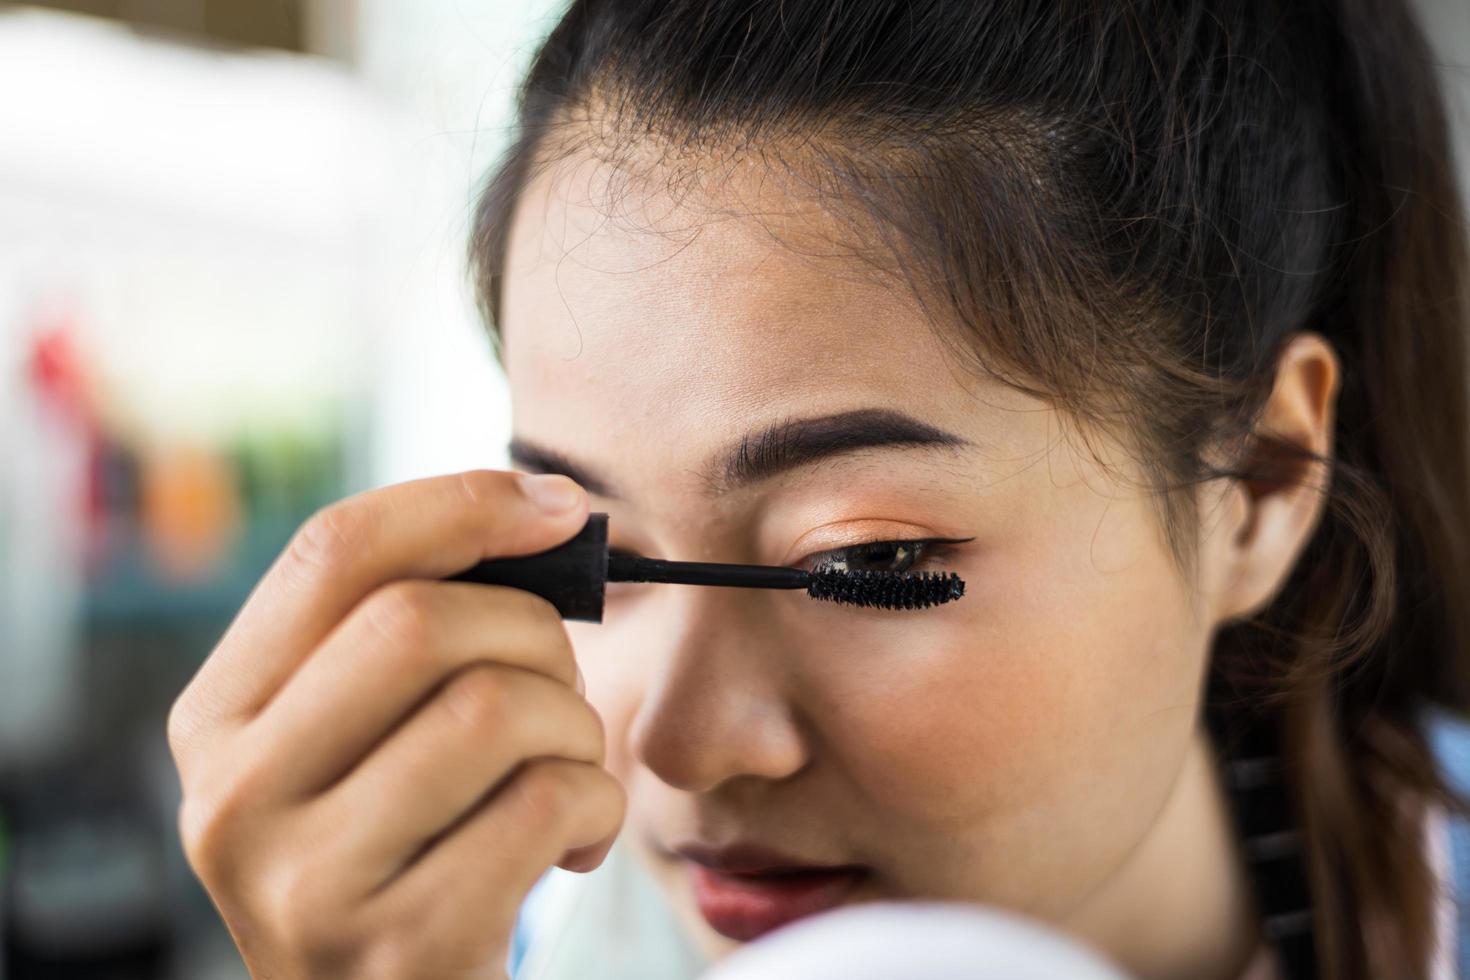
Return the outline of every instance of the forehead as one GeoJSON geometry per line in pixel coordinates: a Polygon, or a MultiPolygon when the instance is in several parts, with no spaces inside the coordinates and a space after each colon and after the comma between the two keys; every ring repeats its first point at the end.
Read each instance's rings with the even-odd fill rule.
{"type": "Polygon", "coordinates": [[[729,172],[714,191],[672,188],[656,175],[634,181],[601,160],[575,155],[542,172],[521,194],[509,237],[502,297],[502,326],[517,435],[584,459],[629,471],[615,456],[637,455],[639,468],[686,467],[746,430],[781,418],[872,407],[893,407],[955,432],[985,429],[988,414],[1024,401],[1017,393],[982,383],[930,326],[913,297],[847,248],[852,233],[817,203],[784,194],[764,173],[751,169],[729,172]]]}

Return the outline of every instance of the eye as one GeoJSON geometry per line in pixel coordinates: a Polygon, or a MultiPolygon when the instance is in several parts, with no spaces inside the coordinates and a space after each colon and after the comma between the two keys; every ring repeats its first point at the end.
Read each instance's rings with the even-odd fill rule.
{"type": "Polygon", "coordinates": [[[935,562],[934,545],[941,543],[936,540],[912,540],[908,541],[882,541],[870,542],[820,553],[814,557],[813,567],[839,571],[868,570],[903,573],[935,562]]]}
{"type": "MultiPolygon", "coordinates": [[[[939,538],[866,542],[814,554],[800,564],[804,567],[810,562],[812,569],[823,568],[840,571],[869,570],[902,573],[944,564],[951,549],[945,546],[965,543],[975,539],[970,538],[939,538]]],[[[609,554],[637,555],[635,551],[610,546],[609,554]]],[[[609,595],[617,587],[631,586],[638,583],[608,583],[609,595]]]]}

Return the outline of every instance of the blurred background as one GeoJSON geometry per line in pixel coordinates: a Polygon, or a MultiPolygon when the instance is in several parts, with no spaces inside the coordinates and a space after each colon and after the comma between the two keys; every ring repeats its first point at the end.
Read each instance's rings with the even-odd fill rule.
{"type": "Polygon", "coordinates": [[[0,5],[0,882],[0,977],[217,978],[246,976],[230,941],[184,863],[173,833],[178,791],[163,735],[166,710],[295,526],[320,504],[373,485],[476,466],[502,466],[509,425],[504,387],[469,296],[464,259],[471,205],[483,173],[504,146],[514,83],[557,10],[538,0],[78,0],[41,7],[0,5]]]}
{"type": "MultiPolygon", "coordinates": [[[[471,206],[486,169],[506,145],[514,84],[565,0],[72,0],[35,6],[0,4],[0,978],[238,978],[247,975],[207,899],[188,872],[173,831],[178,790],[163,734],[166,710],[297,524],[323,503],[374,485],[477,466],[503,466],[509,422],[505,389],[471,300],[464,260],[471,206]]],[[[1470,160],[1470,0],[1422,0],[1461,123],[1461,161],[1470,160]]]]}

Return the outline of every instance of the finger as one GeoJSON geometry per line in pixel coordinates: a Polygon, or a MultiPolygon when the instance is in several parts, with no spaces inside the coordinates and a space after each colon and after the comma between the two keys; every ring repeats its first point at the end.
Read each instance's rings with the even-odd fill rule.
{"type": "Polygon", "coordinates": [[[308,659],[260,715],[250,721],[245,730],[254,751],[274,757],[272,792],[299,797],[324,789],[346,773],[450,676],[470,663],[496,662],[540,673],[572,691],[577,673],[566,628],[555,608],[543,598],[521,590],[461,582],[402,580],[381,587],[360,603],[308,659]]]}
{"type": "Polygon", "coordinates": [[[604,751],[602,723],[590,705],[570,687],[534,672],[502,665],[479,665],[460,672],[341,782],[312,804],[326,825],[346,826],[356,820],[362,834],[354,848],[353,865],[376,877],[369,886],[374,889],[396,873],[427,844],[469,813],[526,759],[551,756],[600,766],[604,751]],[[362,814],[374,814],[370,828],[363,827],[362,814]]]}
{"type": "Polygon", "coordinates": [[[529,554],[550,548],[572,537],[587,521],[588,503],[585,491],[563,476],[530,477],[504,471],[480,470],[398,484],[359,494],[325,508],[305,523],[256,587],[186,693],[195,712],[215,717],[225,714],[244,719],[259,710],[314,647],[359,600],[376,587],[396,578],[443,578],[486,558],[529,554]],[[572,489],[563,510],[544,510],[532,488],[547,485],[572,489]]]}
{"type": "Polygon", "coordinates": [[[481,806],[381,889],[373,901],[418,909],[431,902],[448,914],[466,914],[503,925],[512,922],[520,903],[544,871],[573,849],[608,849],[616,837],[626,811],[626,795],[620,783],[602,766],[562,759],[534,759],[527,762],[481,806]]]}

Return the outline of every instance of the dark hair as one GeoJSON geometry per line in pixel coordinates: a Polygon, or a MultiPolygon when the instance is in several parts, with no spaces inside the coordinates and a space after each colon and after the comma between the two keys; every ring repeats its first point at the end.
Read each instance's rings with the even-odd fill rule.
{"type": "Polygon", "coordinates": [[[860,254],[907,287],[972,365],[1095,424],[1121,422],[1158,492],[1159,514],[1182,570],[1194,568],[1195,486],[1218,477],[1272,483],[1286,462],[1323,471],[1325,514],[1283,588],[1259,615],[1223,626],[1213,640],[1211,675],[1237,714],[1265,717],[1281,742],[1311,895],[1323,977],[1425,976],[1432,938],[1434,894],[1416,807],[1428,799],[1465,811],[1433,760],[1420,711],[1433,702],[1462,712],[1470,701],[1470,474],[1467,470],[1466,248],[1444,112],[1430,51],[1404,0],[1053,0],[786,0],[777,6],[715,0],[575,0],[540,49],[520,92],[518,137],[490,179],[477,215],[472,252],[484,314],[498,332],[502,268],[514,202],[538,169],[583,146],[626,163],[648,148],[671,182],[717,160],[754,159],[849,220],[860,254]],[[1343,367],[1331,460],[1258,431],[1282,346],[1303,328],[1327,337],[1343,367]]]}

